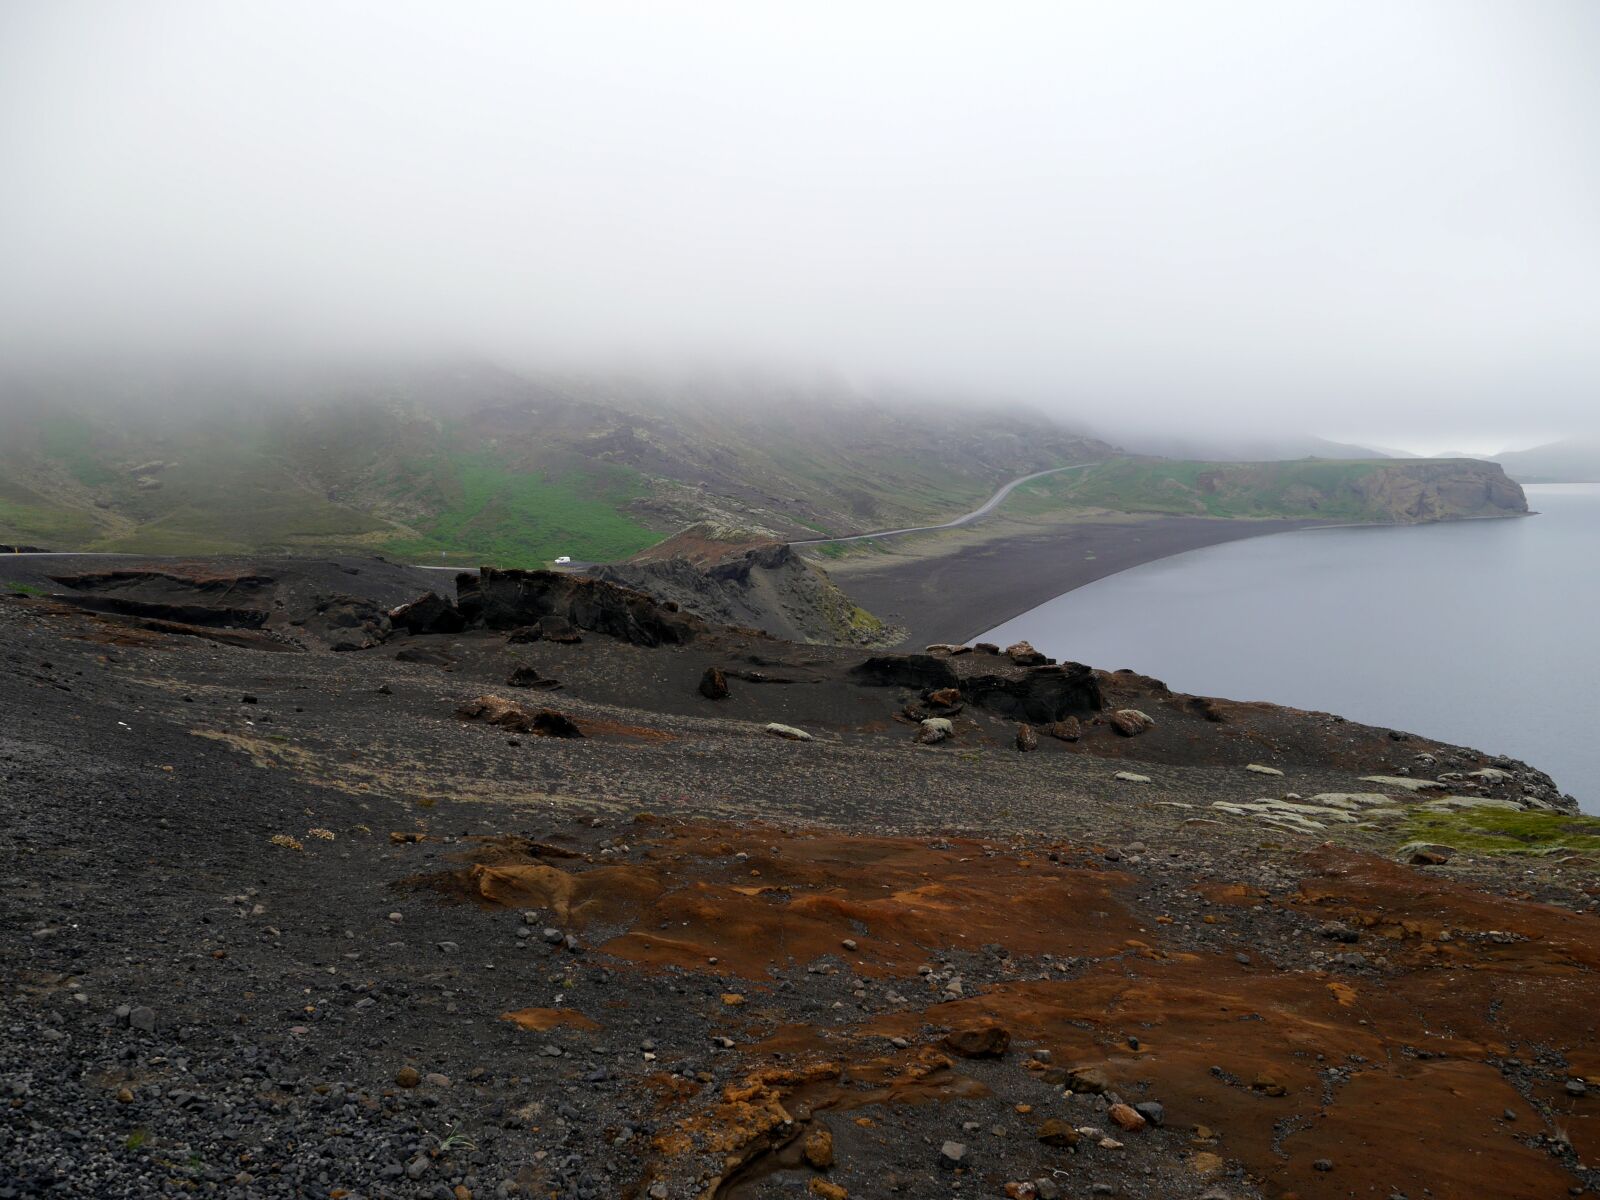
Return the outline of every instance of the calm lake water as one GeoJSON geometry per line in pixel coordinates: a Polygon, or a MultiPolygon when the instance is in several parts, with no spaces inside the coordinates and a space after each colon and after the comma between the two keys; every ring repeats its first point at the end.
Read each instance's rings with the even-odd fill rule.
{"type": "Polygon", "coordinates": [[[1547,772],[1588,811],[1600,811],[1600,484],[1526,487],[1536,517],[1406,527],[1321,529],[1266,536],[1176,555],[1105,578],[1039,606],[979,638],[1004,644],[1024,638],[1049,655],[1111,669],[1127,667],[1158,677],[1177,690],[1322,710],[1522,759],[1547,772]]]}

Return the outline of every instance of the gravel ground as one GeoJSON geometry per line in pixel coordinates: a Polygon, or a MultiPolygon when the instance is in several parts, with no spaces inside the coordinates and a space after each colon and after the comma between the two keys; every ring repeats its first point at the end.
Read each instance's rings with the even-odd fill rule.
{"type": "MultiPolygon", "coordinates": [[[[1128,1080],[1064,1090],[1025,1019],[1008,1019],[1013,1049],[936,1068],[911,1102],[878,1079],[878,1053],[851,1042],[824,1098],[789,1083],[780,1103],[806,1133],[827,1125],[835,1164],[822,1173],[771,1131],[720,1153],[704,1122],[743,1129],[750,1121],[715,1104],[764,1065],[796,1063],[783,1039],[901,1021],[909,1049],[872,1035],[897,1069],[967,1019],[951,978],[970,994],[1134,970],[1109,933],[1161,929],[1163,955],[1256,959],[1300,972],[1349,951],[1288,902],[1319,840],[1217,814],[1209,803],[1263,794],[1240,760],[1280,762],[1276,792],[1366,791],[1359,774],[1404,769],[1419,751],[1471,766],[1483,757],[1279,709],[1228,726],[1162,715],[1158,735],[1017,754],[1008,723],[970,712],[952,744],[918,747],[894,713],[910,694],[841,683],[847,653],[723,636],[686,648],[645,650],[590,635],[580,644],[509,647],[494,633],[421,639],[444,663],[396,662],[394,644],[358,653],[271,654],[164,635],[27,600],[0,599],[0,978],[0,1196],[451,1197],[722,1197],[1003,1195],[1008,1181],[1044,1194],[1244,1198],[1286,1193],[1266,1168],[1197,1133],[1203,1112],[1122,1133],[1111,1105],[1172,1099],[1128,1080]],[[552,911],[452,902],[419,881],[455,876],[492,835],[515,834],[561,852],[549,862],[572,869],[673,862],[642,809],[674,828],[720,821],[744,850],[708,854],[696,869],[725,889],[769,840],[794,854],[823,830],[911,838],[935,855],[965,833],[989,839],[970,854],[1032,857],[1073,881],[1116,872],[1120,915],[1055,913],[1051,930],[1097,940],[1094,952],[1071,956],[960,944],[961,933],[917,952],[926,974],[858,971],[841,951],[800,962],[771,945],[763,975],[651,965],[615,949],[628,919],[557,920],[552,911]],[[589,737],[534,738],[457,719],[455,706],[487,690],[573,715],[589,737]],[[704,701],[693,686],[711,660],[793,678],[786,684],[735,681],[730,701],[704,701]],[[1210,888],[1256,888],[1251,924],[1208,922],[1210,888]],[[602,1028],[523,1029],[501,1014],[532,1009],[587,1012],[602,1028]],[[513,661],[563,681],[560,691],[517,694],[502,683],[513,661]],[[1080,1130],[1075,1151],[1038,1140],[1043,1113],[1080,1130]],[[817,740],[795,744],[763,733],[768,720],[803,725],[817,740]],[[692,1152],[669,1150],[685,1120],[701,1120],[692,1152]],[[761,993],[733,1020],[725,995],[761,993]],[[964,1145],[958,1165],[941,1159],[946,1141],[964,1145]],[[1150,783],[1117,782],[1118,769],[1148,774],[1150,783]]],[[[1460,861],[1448,876],[1587,910],[1591,867],[1460,861]]],[[[1565,1057],[1502,1071],[1521,1103],[1554,1120],[1565,1057]]],[[[1529,1120],[1509,1145],[1584,1186],[1572,1149],[1545,1148],[1529,1120]]],[[[1391,833],[1342,828],[1339,840],[1389,852],[1391,833]]]]}

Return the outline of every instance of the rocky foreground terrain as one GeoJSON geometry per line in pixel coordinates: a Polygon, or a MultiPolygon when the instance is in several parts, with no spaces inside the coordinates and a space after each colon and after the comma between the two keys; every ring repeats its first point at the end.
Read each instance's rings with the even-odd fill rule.
{"type": "MultiPolygon", "coordinates": [[[[1557,1197],[1600,1183],[1597,887],[1586,828],[1550,780],[1526,765],[1320,714],[1173,694],[1154,679],[1045,661],[1026,646],[891,655],[790,643],[710,624],[613,585],[542,573],[488,572],[458,582],[369,561],[39,564],[0,600],[0,1196],[775,1198],[786,1197],[1557,1197]],[[1415,833],[1494,819],[1539,832],[1540,855],[1488,855],[1415,833]]],[[[1485,693],[1511,720],[1534,719],[1527,706],[1485,693]]]]}

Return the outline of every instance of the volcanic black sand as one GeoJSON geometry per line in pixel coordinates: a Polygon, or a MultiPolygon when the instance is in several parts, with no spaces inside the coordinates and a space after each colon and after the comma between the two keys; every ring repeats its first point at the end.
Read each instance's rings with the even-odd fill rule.
{"type": "Polygon", "coordinates": [[[859,604],[888,623],[907,628],[905,647],[965,642],[1058,595],[1135,566],[1189,550],[1245,538],[1312,527],[1330,523],[1304,520],[1241,520],[1188,517],[1150,517],[1053,525],[1041,532],[1024,527],[984,540],[956,543],[948,533],[910,541],[883,540],[881,553],[823,562],[824,569],[859,604]]]}
{"type": "Polygon", "coordinates": [[[360,606],[309,594],[339,580],[392,604],[411,577],[354,561],[309,565],[159,563],[149,577],[55,583],[78,599],[0,599],[0,1197],[632,1198],[934,1197],[1558,1197],[1597,1183],[1600,939],[1592,853],[1510,860],[1401,848],[1409,812],[1445,791],[1503,808],[1564,806],[1548,779],[1522,764],[1309,712],[1175,695],[1146,677],[1021,665],[994,653],[885,659],[708,628],[600,584],[531,578],[526,590],[579,597],[541,634],[476,627],[402,637],[360,606]],[[1099,697],[1022,752],[999,697],[1082,698],[1099,697]],[[568,625],[614,618],[621,607],[679,644],[646,645],[568,625]],[[244,629],[172,619],[190,603],[243,614],[244,629]],[[929,709],[948,714],[951,737],[919,745],[929,709]],[[148,611],[85,611],[98,588],[148,611]],[[355,629],[372,635],[364,650],[321,648],[355,629]],[[1123,736],[1124,708],[1146,712],[1155,726],[1123,736]],[[723,671],[725,699],[701,690],[708,666],[723,671]],[[809,742],[769,733],[773,721],[804,728],[809,742]]]}

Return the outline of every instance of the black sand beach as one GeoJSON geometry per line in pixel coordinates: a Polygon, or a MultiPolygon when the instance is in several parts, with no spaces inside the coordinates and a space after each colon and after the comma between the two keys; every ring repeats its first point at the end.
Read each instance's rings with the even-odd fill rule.
{"type": "Polygon", "coordinates": [[[826,572],[860,605],[886,621],[908,628],[904,646],[966,641],[1052,598],[1131,567],[1190,550],[1244,538],[1328,524],[1310,520],[1239,520],[1159,516],[1146,519],[1076,523],[940,550],[922,546],[891,547],[889,554],[825,563],[826,572]]]}

